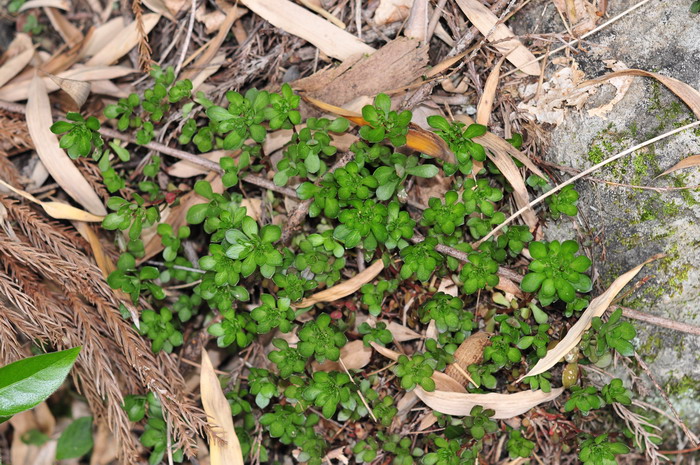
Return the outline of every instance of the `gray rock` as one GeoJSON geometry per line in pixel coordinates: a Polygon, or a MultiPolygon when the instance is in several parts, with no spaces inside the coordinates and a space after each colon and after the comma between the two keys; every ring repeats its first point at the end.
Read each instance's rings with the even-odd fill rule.
{"type": "MultiPolygon", "coordinates": [[[[547,235],[552,238],[566,238],[580,234],[587,242],[599,275],[599,289],[605,288],[618,275],[660,252],[667,254],[666,258],[649,265],[638,276],[649,280],[621,303],[649,313],[700,326],[700,193],[698,189],[655,191],[622,187],[586,180],[575,185],[581,194],[579,207],[581,216],[575,229],[573,220],[550,227],[547,235]]],[[[620,60],[630,67],[653,71],[679,79],[700,89],[700,18],[689,13],[690,0],[651,1],[610,28],[590,38],[586,48],[589,52],[575,57],[588,78],[607,73],[602,60],[620,60]]],[[[580,169],[584,169],[639,142],[695,120],[691,110],[662,86],[651,79],[637,77],[624,98],[605,119],[589,116],[586,109],[569,111],[564,122],[553,130],[550,149],[545,158],[550,162],[580,169]]],[[[638,330],[637,348],[668,393],[681,415],[693,429],[700,425],[700,338],[636,322],[638,330]]],[[[700,185],[700,167],[688,169],[655,179],[657,175],[687,156],[700,154],[700,129],[679,134],[616,162],[594,173],[594,177],[610,182],[660,188],[700,185]]],[[[610,90],[602,89],[603,94],[588,101],[589,107],[594,107],[610,97],[610,90]]],[[[611,16],[627,8],[632,2],[612,2],[611,16]]],[[[663,407],[663,402],[657,398],[654,403],[663,407]]]]}

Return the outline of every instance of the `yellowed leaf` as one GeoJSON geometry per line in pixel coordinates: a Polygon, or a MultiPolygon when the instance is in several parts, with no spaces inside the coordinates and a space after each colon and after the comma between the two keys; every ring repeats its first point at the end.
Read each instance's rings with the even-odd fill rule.
{"type": "Polygon", "coordinates": [[[456,0],[458,5],[468,18],[496,49],[504,55],[513,64],[526,74],[539,76],[540,72],[540,66],[535,57],[518,39],[516,39],[511,31],[506,25],[499,22],[499,18],[487,7],[478,0],[456,0]]]}
{"type": "Polygon", "coordinates": [[[222,390],[221,385],[206,350],[202,350],[202,355],[200,381],[200,391],[202,403],[207,416],[207,420],[211,430],[208,431],[210,459],[210,465],[244,465],[241,447],[235,431],[231,414],[230,406],[222,390]]]}
{"type": "MultiPolygon", "coordinates": [[[[86,62],[86,66],[103,66],[110,65],[116,62],[134,48],[138,43],[140,39],[137,22],[133,21],[122,30],[118,35],[113,37],[107,44],[86,62]]],[[[161,16],[158,14],[150,13],[142,16],[142,22],[145,34],[148,34],[155,26],[158,22],[161,16]]]]}
{"type": "Polygon", "coordinates": [[[91,83],[88,81],[82,81],[63,78],[47,73],[50,79],[72,98],[78,108],[81,108],[89,96],[91,88],[91,83]]]}
{"type": "Polygon", "coordinates": [[[56,219],[61,219],[82,221],[91,222],[102,222],[103,216],[97,216],[74,207],[68,204],[62,202],[52,201],[45,202],[38,199],[25,191],[16,188],[0,179],[0,184],[10,190],[30,201],[35,203],[43,208],[48,215],[56,219]]]}
{"type": "Polygon", "coordinates": [[[30,47],[6,61],[0,68],[0,87],[1,87],[25,68],[32,58],[34,54],[34,47],[30,47]]]}
{"type": "Polygon", "coordinates": [[[478,404],[486,409],[491,409],[495,411],[493,418],[498,419],[505,419],[514,417],[525,413],[532,408],[543,403],[554,400],[562,394],[564,388],[553,388],[549,393],[539,390],[531,390],[510,394],[489,393],[485,394],[471,394],[455,392],[439,391],[427,392],[419,386],[414,389],[417,396],[429,407],[444,414],[456,416],[469,416],[471,409],[478,404]]]}
{"type": "Polygon", "coordinates": [[[697,166],[700,166],[700,155],[693,155],[688,157],[687,157],[682,160],[656,177],[657,178],[669,174],[678,170],[684,169],[697,166]]]}
{"type": "Polygon", "coordinates": [[[700,92],[689,85],[676,79],[656,73],[637,69],[627,69],[610,73],[595,79],[584,82],[580,84],[579,88],[587,87],[593,85],[606,81],[610,79],[622,76],[637,76],[650,77],[656,79],[668,88],[686,103],[693,112],[696,117],[700,119],[700,92]]]}
{"type": "Polygon", "coordinates": [[[376,50],[356,37],[328,21],[314,14],[302,7],[287,0],[240,0],[242,4],[273,25],[291,34],[299,37],[311,43],[328,56],[342,60],[355,56],[372,53],[376,50]]]}
{"type": "Polygon", "coordinates": [[[86,223],[81,221],[80,221],[75,221],[73,224],[76,229],[88,242],[93,253],[93,256],[105,279],[109,276],[110,273],[116,269],[115,265],[110,258],[106,255],[97,235],[93,229],[86,223]]]}
{"type": "Polygon", "coordinates": [[[476,120],[477,124],[488,126],[494,102],[500,76],[500,70],[505,57],[502,57],[497,63],[489,75],[484,86],[484,90],[477,107],[476,120]]]}
{"type": "Polygon", "coordinates": [[[519,378],[517,382],[528,376],[533,376],[541,374],[545,372],[557,363],[579,343],[583,334],[590,326],[592,319],[603,315],[613,300],[617,295],[639,272],[648,263],[662,257],[657,255],[618,277],[604,293],[592,300],[587,308],[566,335],[554,348],[549,350],[545,356],[537,362],[537,364],[524,375],[519,378]]]}
{"type": "MultiPolygon", "coordinates": [[[[64,191],[93,214],[103,216],[107,213],[101,199],[96,193],[67,155],[59,146],[58,139],[50,130],[52,123],[51,109],[44,82],[36,75],[30,83],[30,93],[26,110],[26,117],[29,133],[35,145],[36,151],[47,170],[64,191]]],[[[66,209],[52,205],[47,213],[59,214],[66,213],[66,209]]]]}
{"type": "Polygon", "coordinates": [[[377,260],[369,267],[355,276],[341,283],[323,291],[318,292],[310,297],[304,299],[299,303],[295,304],[294,307],[299,308],[305,308],[320,302],[331,302],[340,299],[353,293],[360,289],[361,286],[369,282],[377,276],[384,268],[383,260],[377,260]]]}

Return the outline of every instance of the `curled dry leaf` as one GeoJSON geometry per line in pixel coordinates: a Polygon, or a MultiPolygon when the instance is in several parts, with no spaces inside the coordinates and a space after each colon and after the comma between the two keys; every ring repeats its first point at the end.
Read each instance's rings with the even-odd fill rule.
{"type": "Polygon", "coordinates": [[[202,356],[200,382],[200,391],[202,403],[207,416],[207,421],[210,428],[208,432],[211,465],[244,465],[241,447],[235,431],[230,410],[230,406],[222,390],[221,385],[206,350],[202,350],[202,356]]]}
{"type": "Polygon", "coordinates": [[[242,4],[270,23],[291,34],[299,37],[311,43],[328,56],[342,60],[355,56],[374,53],[375,49],[366,44],[355,36],[300,6],[287,0],[240,0],[242,4]]]}
{"type": "Polygon", "coordinates": [[[689,85],[683,82],[673,78],[659,74],[638,69],[625,69],[608,74],[592,80],[586,81],[580,84],[579,88],[589,87],[587,86],[595,85],[613,78],[624,76],[641,76],[654,78],[660,82],[684,101],[693,112],[697,118],[700,118],[700,92],[689,85]]]}
{"type": "Polygon", "coordinates": [[[103,216],[107,213],[100,198],[67,155],[59,146],[58,138],[49,130],[52,124],[51,109],[46,89],[42,80],[35,75],[30,84],[30,94],[26,111],[26,119],[29,132],[40,159],[53,178],[64,190],[71,197],[86,208],[90,213],[103,216]]]}
{"type": "Polygon", "coordinates": [[[458,5],[468,18],[489,41],[494,43],[494,47],[502,53],[513,64],[526,74],[539,76],[540,72],[540,66],[535,57],[518,39],[516,39],[510,29],[504,24],[500,23],[500,19],[478,0],[456,0],[458,5]]]}
{"type": "Polygon", "coordinates": [[[361,286],[369,282],[377,276],[384,268],[384,264],[382,260],[378,259],[369,267],[355,276],[341,283],[311,296],[294,305],[297,308],[306,308],[320,302],[332,302],[347,296],[359,290],[361,286]]]}
{"type": "Polygon", "coordinates": [[[91,83],[88,81],[82,81],[63,78],[47,73],[48,77],[65,92],[67,93],[76,104],[78,108],[81,108],[89,96],[91,88],[91,83]]]}
{"type": "Polygon", "coordinates": [[[563,16],[567,18],[571,24],[573,33],[577,38],[594,29],[597,23],[601,18],[598,14],[597,8],[590,2],[586,0],[554,0],[553,3],[563,16]]]}
{"type": "MultiPolygon", "coordinates": [[[[540,390],[534,391],[524,391],[513,394],[500,394],[496,393],[482,394],[468,394],[463,386],[445,373],[435,372],[432,377],[436,384],[436,390],[428,393],[419,386],[413,391],[426,405],[434,410],[448,415],[461,416],[469,415],[472,408],[476,405],[480,405],[487,409],[493,409],[495,412],[494,419],[505,419],[517,416],[542,403],[553,400],[563,392],[563,388],[552,389],[550,393],[546,393],[540,390]]],[[[372,342],[371,346],[382,355],[395,361],[401,355],[397,352],[372,342]]]]}
{"type": "MultiPolygon", "coordinates": [[[[603,119],[607,119],[606,115],[614,108],[614,106],[622,100],[631,86],[633,79],[632,77],[617,77],[609,80],[609,84],[613,85],[616,89],[614,97],[605,104],[588,110],[588,114],[592,116],[597,116],[603,119]]],[[[611,60],[604,60],[608,68],[612,69],[614,71],[620,71],[628,68],[625,64],[619,61],[611,60]]]]}
{"type": "Polygon", "coordinates": [[[447,367],[445,371],[446,374],[457,381],[462,385],[466,385],[469,382],[474,382],[468,378],[464,374],[469,366],[473,364],[478,364],[482,362],[483,358],[483,348],[490,344],[490,334],[482,330],[471,335],[465,340],[460,345],[454,354],[454,362],[447,367]]]}
{"type": "Polygon", "coordinates": [[[89,222],[101,222],[104,216],[97,216],[62,202],[52,201],[45,202],[38,199],[25,191],[15,188],[11,185],[0,179],[0,185],[3,186],[26,199],[42,207],[47,214],[53,218],[58,219],[75,220],[89,222]]]}
{"type": "Polygon", "coordinates": [[[653,261],[662,257],[664,255],[655,255],[643,263],[620,276],[615,280],[605,292],[591,301],[588,307],[562,340],[552,349],[548,351],[545,357],[539,360],[535,366],[517,380],[519,383],[524,377],[538,375],[545,372],[557,363],[579,343],[583,334],[589,327],[593,318],[603,315],[613,300],[617,295],[639,272],[645,265],[653,261]]]}
{"type": "MultiPolygon", "coordinates": [[[[340,357],[348,370],[357,370],[366,366],[371,360],[372,351],[370,347],[365,346],[362,340],[356,340],[348,343],[340,349],[340,357]]],[[[342,367],[339,362],[335,362],[328,360],[320,364],[316,362],[311,363],[314,371],[343,371],[342,367]]]]}
{"type": "Polygon", "coordinates": [[[65,11],[69,11],[71,7],[70,1],[66,0],[30,0],[25,3],[19,8],[18,12],[22,12],[31,9],[45,7],[50,7],[64,10],[65,11]]]}
{"type": "Polygon", "coordinates": [[[484,86],[484,90],[477,107],[476,122],[481,125],[488,126],[494,102],[500,76],[500,70],[505,57],[502,57],[497,63],[489,75],[484,86]]]}
{"type": "Polygon", "coordinates": [[[439,391],[427,392],[419,386],[414,389],[418,397],[429,407],[436,411],[453,416],[468,416],[473,407],[479,405],[487,409],[495,410],[494,419],[508,419],[525,413],[532,408],[543,403],[553,400],[560,396],[564,389],[560,388],[552,389],[548,394],[540,390],[534,391],[530,390],[511,394],[490,393],[486,394],[471,394],[456,392],[439,391]]]}
{"type": "Polygon", "coordinates": [[[682,160],[656,177],[655,179],[662,176],[669,174],[678,170],[684,169],[697,166],[700,166],[700,155],[694,155],[687,157],[682,160]]]}
{"type": "MultiPolygon", "coordinates": [[[[101,66],[110,65],[118,61],[138,44],[140,39],[138,22],[134,21],[121,30],[117,35],[112,37],[108,43],[86,62],[86,66],[101,66]]],[[[144,32],[146,35],[153,29],[161,17],[160,14],[150,13],[142,16],[142,21],[144,32]]]]}
{"type": "MultiPolygon", "coordinates": [[[[85,67],[73,69],[59,73],[57,76],[61,78],[71,79],[81,81],[90,81],[119,78],[135,72],[135,70],[131,68],[119,66],[95,66],[93,67],[85,67]]],[[[0,89],[0,100],[14,102],[28,99],[31,80],[25,80],[18,82],[14,82],[7,85],[0,89]]],[[[48,77],[40,79],[44,82],[45,92],[51,93],[59,89],[58,85],[48,77]]]]}

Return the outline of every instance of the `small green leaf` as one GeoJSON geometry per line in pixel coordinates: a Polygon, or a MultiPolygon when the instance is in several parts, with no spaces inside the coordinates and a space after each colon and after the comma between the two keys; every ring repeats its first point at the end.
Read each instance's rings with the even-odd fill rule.
{"type": "Polygon", "coordinates": [[[89,452],[93,448],[92,425],[92,417],[89,416],[80,418],[71,423],[63,432],[58,440],[56,451],[56,459],[61,460],[81,457],[89,452]]]}
{"type": "Polygon", "coordinates": [[[429,178],[433,177],[438,174],[439,170],[436,166],[429,164],[423,164],[425,165],[420,165],[412,168],[408,168],[406,171],[408,174],[424,178],[429,178]]]}
{"type": "Polygon", "coordinates": [[[0,416],[10,416],[29,409],[42,402],[60,387],[75,361],[82,347],[76,347],[67,350],[26,358],[0,368],[0,416]]]}

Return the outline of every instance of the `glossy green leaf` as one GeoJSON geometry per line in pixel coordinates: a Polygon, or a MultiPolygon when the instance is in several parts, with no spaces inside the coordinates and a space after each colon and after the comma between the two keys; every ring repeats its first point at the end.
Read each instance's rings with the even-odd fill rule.
{"type": "Polygon", "coordinates": [[[74,363],[82,347],[77,347],[67,350],[26,358],[0,368],[0,416],[10,416],[32,408],[46,399],[60,387],[74,363]]]}

